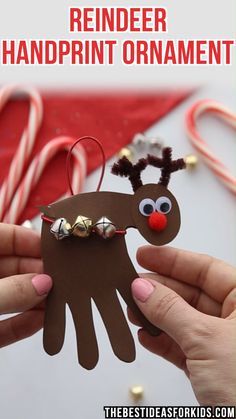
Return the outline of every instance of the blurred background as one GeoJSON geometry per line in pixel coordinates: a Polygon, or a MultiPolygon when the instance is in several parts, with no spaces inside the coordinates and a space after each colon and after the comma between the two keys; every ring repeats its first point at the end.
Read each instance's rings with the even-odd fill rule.
{"type": "MultiPolygon", "coordinates": [[[[199,99],[213,99],[235,111],[235,58],[232,66],[172,67],[139,66],[127,67],[121,64],[109,67],[75,66],[6,66],[0,68],[0,83],[2,88],[10,83],[16,83],[36,86],[42,95],[44,110],[42,127],[36,137],[35,154],[52,138],[59,135],[96,135],[103,142],[107,159],[107,168],[102,190],[131,193],[129,181],[110,175],[110,167],[117,158],[120,150],[131,142],[136,132],[144,131],[148,138],[160,138],[164,145],[173,146],[175,159],[191,154],[197,157],[197,164],[192,168],[172,176],[170,188],[178,200],[182,216],[181,231],[172,244],[177,247],[210,254],[232,264],[236,264],[236,224],[235,197],[216,178],[193,148],[186,134],[185,116],[190,107],[199,99]]],[[[30,339],[0,350],[0,384],[1,418],[6,419],[51,419],[104,418],[103,405],[110,405],[196,405],[196,401],[189,383],[183,373],[165,361],[145,351],[137,342],[135,326],[130,326],[136,339],[137,359],[133,364],[122,363],[113,354],[102,322],[94,306],[95,325],[100,351],[100,361],[93,371],[83,370],[77,363],[75,335],[71,317],[68,311],[66,341],[60,354],[50,358],[44,351],[42,345],[42,331],[30,339]],[[137,385],[143,388],[138,402],[130,390],[137,385]]],[[[200,0],[196,1],[178,0],[174,2],[167,0],[162,3],[168,10],[168,34],[161,34],[162,38],[235,39],[235,20],[235,0],[200,0]]],[[[65,39],[77,36],[68,33],[68,7],[79,5],[65,0],[35,3],[28,0],[17,2],[10,0],[0,6],[1,38],[21,39],[65,39]]],[[[22,131],[27,121],[29,108],[28,101],[24,97],[8,102],[0,116],[0,182],[4,181],[22,131]]],[[[212,115],[205,115],[199,123],[199,130],[211,148],[235,175],[236,142],[234,130],[212,115]]],[[[46,204],[45,200],[59,197],[57,173],[64,174],[65,152],[57,156],[46,170],[30,199],[20,222],[33,218],[33,227],[40,229],[41,222],[34,212],[36,203],[46,204]]],[[[84,192],[95,190],[100,172],[98,151],[86,144],[89,172],[83,188],[84,192]]],[[[138,272],[143,270],[136,264],[136,249],[145,242],[137,231],[130,230],[127,236],[129,254],[138,272]]],[[[157,177],[156,169],[149,168],[143,175],[144,183],[153,182],[157,177]]],[[[95,1],[81,1],[79,6],[101,6],[95,1]]],[[[116,1],[116,6],[130,6],[129,1],[116,1]]],[[[152,1],[146,0],[145,5],[155,6],[152,1]]],[[[143,2],[137,0],[135,6],[143,6],[143,2]]],[[[97,38],[102,36],[93,34],[85,36],[97,38]]],[[[113,6],[112,2],[107,1],[106,6],[113,6]]]]}

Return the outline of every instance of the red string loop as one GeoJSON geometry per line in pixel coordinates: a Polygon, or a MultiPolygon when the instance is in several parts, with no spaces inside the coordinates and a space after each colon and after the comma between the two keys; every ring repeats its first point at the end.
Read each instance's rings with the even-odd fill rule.
{"type": "Polygon", "coordinates": [[[91,140],[95,142],[98,146],[100,149],[102,156],[102,169],[100,177],[96,191],[100,190],[104,175],[106,162],[104,150],[102,145],[99,140],[91,136],[84,136],[80,138],[73,144],[68,153],[66,162],[66,166],[67,180],[71,195],[75,195],[74,194],[72,187],[71,174],[71,158],[73,150],[79,142],[86,140],[91,140]]]}

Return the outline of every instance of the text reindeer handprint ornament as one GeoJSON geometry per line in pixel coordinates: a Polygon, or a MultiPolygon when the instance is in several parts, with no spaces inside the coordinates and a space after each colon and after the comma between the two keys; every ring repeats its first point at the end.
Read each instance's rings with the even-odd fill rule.
{"type": "MultiPolygon", "coordinates": [[[[138,275],[133,266],[128,254],[125,239],[126,230],[131,227],[136,228],[149,243],[156,245],[163,245],[174,239],[180,229],[180,213],[177,201],[173,195],[167,188],[171,173],[184,168],[185,164],[183,159],[171,160],[171,148],[164,148],[162,158],[149,155],[144,159],[140,159],[134,166],[125,156],[112,166],[112,174],[128,177],[133,188],[134,194],[99,191],[104,171],[104,165],[97,192],[79,194],[42,208],[43,215],[42,238],[42,253],[45,272],[53,278],[54,286],[47,300],[44,330],[44,348],[49,355],[57,354],[62,349],[65,333],[65,307],[67,303],[72,314],[76,331],[79,363],[86,369],[93,369],[98,361],[99,354],[92,313],[91,300],[96,304],[108,334],[115,356],[126,362],[132,362],[135,358],[135,344],[117,295],[117,291],[145,328],[153,335],[157,335],[160,331],[145,319],[134,302],[131,292],[131,283],[138,275]],[[149,165],[162,169],[159,183],[142,185],[140,174],[149,165]]],[[[91,137],[84,137],[75,143],[73,147],[83,139],[91,139],[91,137]]]]}

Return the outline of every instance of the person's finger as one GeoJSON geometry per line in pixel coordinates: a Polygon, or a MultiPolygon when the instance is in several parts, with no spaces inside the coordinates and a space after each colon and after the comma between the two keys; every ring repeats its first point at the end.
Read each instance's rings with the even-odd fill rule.
{"type": "Polygon", "coordinates": [[[38,275],[32,274],[27,274],[23,275],[20,275],[4,278],[0,280],[0,314],[14,313],[21,312],[28,310],[33,307],[39,304],[46,296],[50,290],[52,286],[52,279],[47,275],[42,274],[38,275]]]}
{"type": "Polygon", "coordinates": [[[170,337],[166,333],[162,333],[158,336],[151,336],[143,329],[138,330],[138,337],[141,345],[151,352],[157,355],[162,357],[187,373],[186,362],[186,358],[183,352],[177,343],[170,337]]]}
{"type": "Polygon", "coordinates": [[[40,257],[41,251],[40,237],[38,233],[32,230],[19,226],[8,224],[0,223],[0,238],[1,236],[0,245],[0,255],[6,256],[11,255],[23,256],[36,258],[40,257]]]}
{"type": "MultiPolygon", "coordinates": [[[[154,280],[166,286],[174,291],[182,297],[186,301],[195,308],[203,313],[213,316],[217,316],[217,317],[221,315],[222,306],[218,303],[212,299],[206,294],[197,288],[179,281],[153,273],[142,273],[142,278],[149,278],[154,280]]],[[[135,326],[142,327],[142,325],[131,310],[127,307],[127,312],[128,318],[135,326]]]]}
{"type": "Polygon", "coordinates": [[[42,273],[43,271],[43,264],[41,259],[37,258],[31,258],[15,256],[4,256],[6,257],[1,257],[0,262],[0,278],[3,278],[9,276],[34,272],[37,273],[42,273]]]}
{"type": "Polygon", "coordinates": [[[165,276],[153,273],[148,273],[140,275],[144,278],[146,277],[155,280],[173,290],[192,306],[203,313],[213,316],[221,317],[222,305],[210,297],[204,292],[198,288],[182,282],[171,278],[165,277],[165,276]]]}
{"type": "Polygon", "coordinates": [[[173,291],[161,284],[151,279],[138,278],[133,281],[131,288],[134,300],[146,318],[153,324],[165,332],[177,342],[182,349],[191,341],[195,338],[195,336],[204,326],[204,321],[206,315],[199,312],[188,304],[185,300],[173,291]]]}
{"type": "Polygon", "coordinates": [[[225,318],[229,317],[232,318],[236,317],[236,288],[234,288],[228,295],[225,300],[223,304],[222,311],[222,317],[225,318]]]}
{"type": "Polygon", "coordinates": [[[203,290],[212,298],[220,303],[222,303],[226,297],[236,286],[236,269],[222,261],[211,257],[207,255],[199,254],[177,249],[170,247],[143,246],[137,251],[137,259],[139,264],[144,268],[172,278],[195,286],[203,290]]]}
{"type": "Polygon", "coordinates": [[[5,320],[0,321],[0,348],[16,342],[23,339],[31,336],[35,333],[42,328],[43,324],[44,316],[44,310],[34,309],[36,310],[30,310],[5,320]]]}

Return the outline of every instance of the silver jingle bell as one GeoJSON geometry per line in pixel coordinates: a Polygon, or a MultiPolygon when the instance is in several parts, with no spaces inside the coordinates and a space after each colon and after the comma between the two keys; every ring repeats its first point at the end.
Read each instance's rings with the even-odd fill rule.
{"type": "Polygon", "coordinates": [[[152,152],[158,154],[160,153],[164,145],[164,144],[163,140],[159,137],[153,137],[149,139],[149,147],[151,151],[152,152]]]}
{"type": "Polygon", "coordinates": [[[103,238],[106,239],[112,238],[115,235],[116,231],[116,227],[107,217],[103,216],[94,224],[93,228],[96,233],[103,238]]]}
{"type": "Polygon", "coordinates": [[[50,231],[54,236],[57,240],[61,240],[65,238],[70,236],[71,232],[71,227],[70,225],[65,218],[58,218],[60,219],[56,219],[51,226],[50,231]]]}
{"type": "Polygon", "coordinates": [[[147,145],[146,136],[142,133],[138,133],[134,135],[132,143],[137,150],[139,152],[143,152],[145,149],[147,145]]]}

